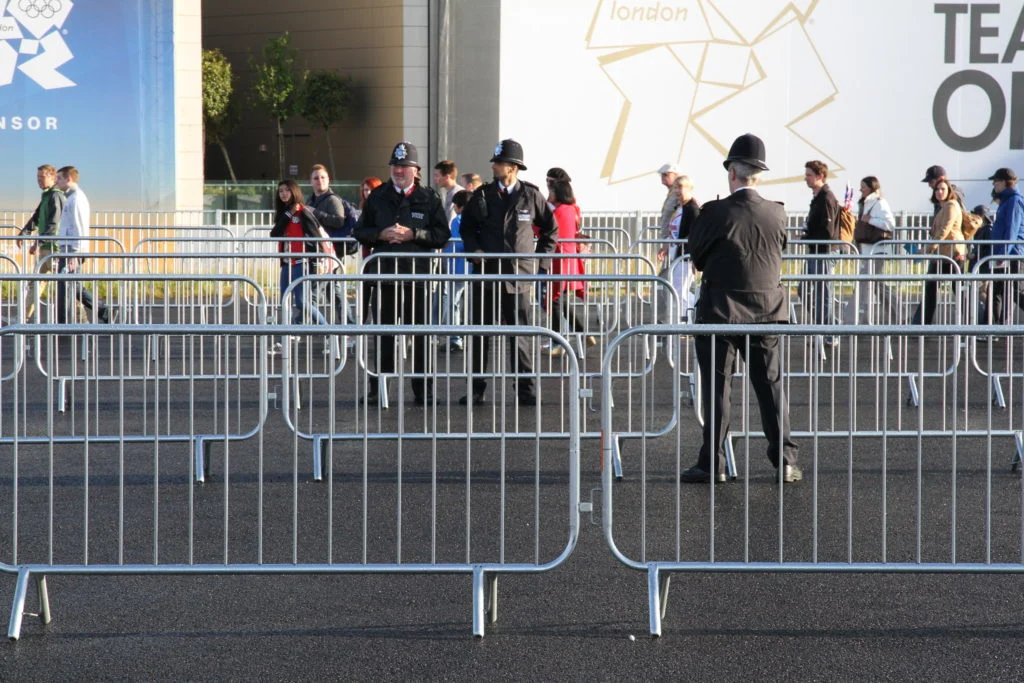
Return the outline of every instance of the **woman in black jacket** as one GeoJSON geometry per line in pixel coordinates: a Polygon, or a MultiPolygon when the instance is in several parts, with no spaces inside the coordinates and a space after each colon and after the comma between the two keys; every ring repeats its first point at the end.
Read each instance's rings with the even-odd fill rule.
{"type": "MultiPolygon", "coordinates": [[[[284,180],[279,183],[275,200],[276,220],[269,236],[284,239],[279,245],[279,251],[287,256],[281,259],[280,290],[282,297],[282,316],[284,308],[283,295],[292,282],[308,274],[316,274],[316,257],[307,255],[318,253],[318,242],[300,241],[305,238],[321,238],[319,224],[314,216],[303,204],[304,198],[301,190],[293,180],[284,180]]],[[[293,290],[292,323],[307,322],[311,319],[320,324],[327,324],[325,317],[311,304],[307,307],[304,298],[304,286],[300,282],[293,290]],[[303,311],[310,313],[308,318],[303,319],[303,311]]]]}

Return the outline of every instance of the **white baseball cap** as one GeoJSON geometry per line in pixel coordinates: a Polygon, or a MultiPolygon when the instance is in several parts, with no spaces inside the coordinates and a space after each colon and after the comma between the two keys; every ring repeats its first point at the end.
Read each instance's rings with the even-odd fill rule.
{"type": "Polygon", "coordinates": [[[667,173],[676,173],[677,175],[681,173],[680,168],[675,164],[667,163],[660,167],[659,172],[660,175],[663,175],[667,173]]]}

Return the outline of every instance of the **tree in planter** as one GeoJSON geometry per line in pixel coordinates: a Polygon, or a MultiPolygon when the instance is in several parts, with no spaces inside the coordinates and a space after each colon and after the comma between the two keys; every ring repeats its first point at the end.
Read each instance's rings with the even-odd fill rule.
{"type": "Polygon", "coordinates": [[[337,172],[330,135],[330,127],[344,119],[351,105],[352,98],[351,79],[340,76],[336,71],[317,71],[307,75],[304,82],[301,114],[309,122],[324,131],[327,143],[331,173],[337,172]]]}
{"type": "Polygon", "coordinates": [[[237,125],[239,117],[234,95],[235,83],[231,65],[223,53],[216,49],[205,49],[202,54],[202,87],[204,154],[207,144],[216,143],[221,150],[232,182],[238,182],[224,142],[237,125]]]}
{"type": "Polygon", "coordinates": [[[290,36],[287,32],[277,38],[271,38],[262,49],[263,63],[258,63],[250,57],[249,63],[254,73],[251,94],[253,104],[267,113],[276,122],[278,146],[279,179],[285,176],[283,123],[297,114],[301,106],[300,79],[295,78],[294,67],[297,50],[290,47],[290,36]]]}

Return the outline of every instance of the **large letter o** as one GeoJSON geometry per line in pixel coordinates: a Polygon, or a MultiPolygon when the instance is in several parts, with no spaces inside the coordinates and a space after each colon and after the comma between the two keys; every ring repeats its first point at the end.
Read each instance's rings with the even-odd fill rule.
{"type": "Polygon", "coordinates": [[[982,150],[994,142],[1002,130],[1006,115],[1006,100],[1001,88],[996,80],[987,73],[977,70],[965,70],[951,75],[938,87],[933,104],[933,123],[938,136],[948,147],[961,152],[973,152],[982,150]],[[990,118],[984,130],[975,137],[964,137],[953,130],[948,117],[948,105],[953,94],[961,87],[968,85],[978,86],[984,91],[990,101],[990,118]]]}

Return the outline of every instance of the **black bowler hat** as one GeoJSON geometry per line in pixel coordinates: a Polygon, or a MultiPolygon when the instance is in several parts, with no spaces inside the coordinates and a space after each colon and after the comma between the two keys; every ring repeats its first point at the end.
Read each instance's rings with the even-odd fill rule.
{"type": "Polygon", "coordinates": [[[924,177],[921,182],[930,182],[947,176],[947,173],[943,166],[933,165],[928,168],[924,177]]]}
{"type": "Polygon", "coordinates": [[[748,164],[763,171],[769,170],[765,162],[766,155],[765,146],[762,140],[756,136],[748,133],[740,136],[735,140],[730,148],[727,159],[722,163],[727,170],[731,161],[736,161],[748,164]]]}
{"type": "Polygon", "coordinates": [[[404,141],[397,144],[394,148],[389,162],[389,166],[412,166],[417,168],[421,168],[418,159],[418,152],[416,146],[409,142],[404,141]]]}
{"type": "Polygon", "coordinates": [[[489,162],[501,162],[513,164],[519,167],[520,170],[528,170],[523,161],[524,154],[522,146],[516,141],[512,139],[507,139],[499,142],[494,149],[494,154],[489,162]]]}
{"type": "Polygon", "coordinates": [[[1003,167],[997,170],[989,179],[991,181],[997,181],[1013,182],[1017,181],[1017,177],[1015,173],[1012,169],[1003,167]]]}

